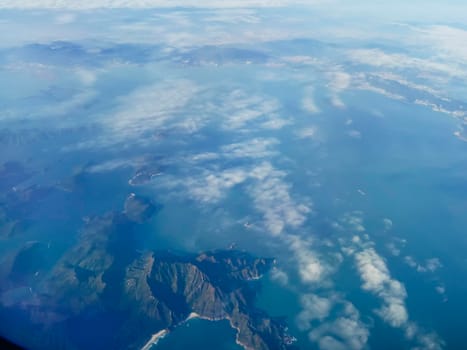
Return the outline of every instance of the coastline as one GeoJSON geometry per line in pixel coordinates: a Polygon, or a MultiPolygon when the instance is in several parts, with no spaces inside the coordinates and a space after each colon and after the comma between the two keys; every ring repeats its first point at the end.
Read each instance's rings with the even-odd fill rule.
{"type": "Polygon", "coordinates": [[[140,349],[143,350],[150,350],[153,345],[157,344],[157,342],[168,334],[170,332],[166,329],[164,329],[152,335],[152,336],[148,342],[140,349]]]}
{"type": "MultiPolygon", "coordinates": [[[[253,350],[239,340],[238,338],[240,331],[239,327],[234,326],[232,321],[230,317],[211,318],[200,315],[195,312],[191,312],[185,320],[179,323],[176,327],[177,327],[193,319],[200,319],[207,320],[213,322],[221,321],[223,320],[227,320],[232,328],[236,331],[236,337],[235,342],[245,350],[253,350]]],[[[150,350],[153,345],[157,344],[157,342],[168,334],[169,334],[169,329],[164,329],[152,335],[151,339],[139,350],[150,350]]]]}
{"type": "Polygon", "coordinates": [[[221,321],[226,319],[229,323],[232,329],[236,330],[236,338],[235,340],[237,345],[241,346],[243,349],[248,350],[253,350],[250,348],[245,344],[240,341],[239,338],[240,329],[238,327],[234,326],[232,321],[230,317],[227,316],[222,318],[211,318],[203,316],[200,315],[194,312],[191,312],[185,321],[182,322],[182,324],[194,318],[206,320],[213,322],[221,321]]]}

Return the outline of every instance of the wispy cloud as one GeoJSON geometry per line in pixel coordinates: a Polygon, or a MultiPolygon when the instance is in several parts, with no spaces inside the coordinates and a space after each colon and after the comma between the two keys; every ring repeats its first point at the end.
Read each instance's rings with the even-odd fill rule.
{"type": "Polygon", "coordinates": [[[322,260],[319,253],[311,248],[312,244],[311,240],[305,240],[298,236],[290,236],[286,239],[289,241],[290,248],[294,253],[297,259],[299,268],[299,275],[303,283],[308,284],[313,284],[315,285],[324,281],[331,271],[331,267],[322,260]]]}
{"type": "Polygon", "coordinates": [[[402,70],[407,69],[411,69],[415,71],[430,72],[435,72],[438,74],[443,74],[453,78],[465,72],[458,69],[458,68],[447,63],[421,58],[410,56],[405,54],[393,53],[387,53],[379,49],[357,49],[355,50],[350,50],[348,53],[349,58],[353,61],[357,63],[380,68],[402,70]]]}
{"type": "Polygon", "coordinates": [[[354,350],[358,350],[366,348],[369,336],[369,331],[367,326],[361,322],[358,310],[349,302],[344,302],[344,309],[340,316],[334,320],[323,323],[309,333],[310,339],[317,342],[321,350],[343,350],[347,349],[354,350]]]}
{"type": "Polygon", "coordinates": [[[76,19],[76,15],[72,13],[65,13],[58,15],[55,19],[56,23],[61,24],[69,24],[75,22],[76,19]]]}
{"type": "Polygon", "coordinates": [[[311,126],[313,127],[303,128],[297,131],[297,136],[302,139],[310,138],[311,139],[315,138],[318,130],[317,127],[311,126]]]}
{"type": "Polygon", "coordinates": [[[362,288],[377,295],[383,300],[384,304],[378,312],[382,318],[394,327],[400,327],[406,324],[408,320],[408,313],[406,309],[405,302],[407,295],[405,288],[400,282],[392,278],[384,260],[376,252],[372,247],[356,253],[355,257],[358,269],[363,282],[362,288]]]}
{"type": "Polygon", "coordinates": [[[231,188],[244,182],[249,178],[249,174],[248,169],[240,168],[233,168],[231,169],[227,169],[216,173],[210,172],[206,172],[200,176],[196,177],[191,177],[182,181],[185,185],[191,198],[203,203],[214,203],[226,197],[228,192],[231,188]]]}
{"type": "Polygon", "coordinates": [[[430,25],[432,26],[415,27],[411,27],[414,32],[419,44],[420,42],[426,45],[434,46],[437,56],[442,59],[464,65],[467,63],[467,50],[465,43],[467,40],[467,30],[461,28],[445,25],[430,25]]]}
{"type": "Polygon", "coordinates": [[[317,105],[314,99],[314,89],[311,87],[307,87],[304,92],[304,96],[302,100],[302,108],[307,112],[312,113],[310,114],[315,114],[320,112],[320,108],[317,105]]]}
{"type": "Polygon", "coordinates": [[[409,266],[419,272],[434,272],[441,268],[443,266],[439,258],[434,258],[426,259],[424,263],[420,263],[416,261],[414,257],[410,256],[405,256],[404,258],[404,262],[409,266]]]}
{"type": "Polygon", "coordinates": [[[376,252],[371,241],[367,239],[364,241],[354,241],[361,248],[357,248],[354,256],[358,271],[363,283],[361,288],[379,297],[382,302],[382,306],[375,311],[383,320],[393,327],[399,328],[403,330],[407,339],[412,341],[416,344],[414,349],[442,349],[444,342],[436,333],[426,331],[410,320],[406,304],[407,293],[404,284],[393,278],[387,266],[385,259],[376,252]]]}
{"type": "Polygon", "coordinates": [[[305,222],[307,215],[311,210],[308,204],[298,203],[292,198],[290,193],[291,185],[284,181],[286,175],[284,171],[277,170],[269,163],[265,162],[252,170],[251,175],[256,181],[248,187],[255,207],[263,216],[264,222],[267,229],[272,235],[279,235],[287,228],[293,229],[299,227],[305,222]]]}
{"type": "Polygon", "coordinates": [[[269,138],[254,138],[243,142],[226,145],[221,147],[221,150],[226,158],[263,158],[272,156],[278,153],[272,148],[280,143],[277,139],[269,138]]]}
{"type": "Polygon", "coordinates": [[[167,121],[172,119],[183,110],[194,96],[198,93],[199,89],[197,85],[190,81],[186,80],[173,80],[142,87],[119,99],[117,109],[106,118],[100,119],[106,129],[110,137],[113,137],[120,141],[130,138],[138,138],[143,134],[152,131],[154,132],[158,128],[167,126],[167,121]]]}
{"type": "Polygon", "coordinates": [[[307,330],[311,328],[311,322],[315,320],[323,321],[324,319],[328,317],[330,313],[333,306],[334,302],[331,298],[321,297],[315,294],[309,293],[310,294],[305,294],[300,297],[300,302],[302,307],[302,311],[300,313],[297,317],[297,321],[299,328],[307,330]]]}
{"type": "Polygon", "coordinates": [[[351,84],[352,76],[341,69],[337,69],[328,73],[327,76],[329,80],[328,87],[330,91],[331,97],[331,103],[337,108],[342,109],[346,107],[340,96],[341,92],[349,88],[351,84]]]}
{"type": "Polygon", "coordinates": [[[242,90],[234,90],[224,98],[219,106],[211,106],[210,111],[221,119],[222,127],[228,130],[238,130],[243,129],[246,131],[250,130],[253,123],[257,123],[255,127],[262,127],[266,129],[278,129],[289,123],[279,116],[280,102],[274,98],[250,94],[242,90]]]}
{"type": "Polygon", "coordinates": [[[229,8],[260,7],[280,7],[300,4],[305,5],[322,4],[330,1],[320,0],[310,0],[306,1],[296,0],[228,0],[220,2],[213,0],[205,0],[194,2],[187,0],[176,0],[172,1],[164,0],[136,0],[130,2],[126,0],[98,0],[94,1],[88,0],[83,0],[78,2],[63,0],[24,0],[20,2],[13,0],[3,0],[0,4],[0,8],[28,8],[35,9],[39,8],[62,9],[75,9],[80,10],[85,9],[108,8],[146,8],[169,7],[229,8]]]}

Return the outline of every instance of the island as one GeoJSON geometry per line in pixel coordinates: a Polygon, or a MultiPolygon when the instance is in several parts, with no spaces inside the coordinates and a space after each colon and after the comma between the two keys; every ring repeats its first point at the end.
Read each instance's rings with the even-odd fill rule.
{"type": "MultiPolygon", "coordinates": [[[[35,281],[30,281],[29,291],[23,289],[6,291],[9,304],[3,303],[1,318],[7,317],[8,309],[18,308],[14,300],[21,302],[22,326],[6,330],[13,335],[26,332],[30,335],[28,339],[21,339],[31,348],[66,349],[148,349],[159,337],[168,333],[191,318],[198,317],[214,321],[228,320],[237,333],[236,342],[246,349],[271,350],[292,349],[292,345],[284,319],[270,317],[255,305],[262,277],[275,263],[274,259],[255,257],[246,252],[233,249],[215,250],[198,253],[140,250],[137,245],[141,224],[157,213],[157,204],[146,198],[132,194],[127,198],[123,212],[112,212],[87,218],[75,244],[68,249],[47,274],[43,269],[35,281]]],[[[42,246],[35,244],[21,250],[12,264],[14,280],[21,281],[31,277],[35,269],[25,266],[25,257],[42,253],[42,246]]]]}

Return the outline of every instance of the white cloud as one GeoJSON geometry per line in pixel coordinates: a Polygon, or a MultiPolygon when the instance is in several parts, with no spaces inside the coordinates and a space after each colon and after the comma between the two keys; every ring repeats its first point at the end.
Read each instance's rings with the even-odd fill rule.
{"type": "Polygon", "coordinates": [[[393,224],[392,220],[388,218],[384,218],[383,221],[383,223],[385,231],[387,231],[391,230],[391,229],[393,225],[393,224]]]}
{"type": "Polygon", "coordinates": [[[399,256],[401,252],[401,249],[399,247],[398,248],[394,242],[388,242],[390,243],[386,244],[386,247],[393,256],[399,256]]]}
{"type": "Polygon", "coordinates": [[[361,137],[361,132],[357,130],[353,129],[348,131],[347,130],[347,135],[352,138],[356,139],[360,139],[361,137]]]}
{"type": "Polygon", "coordinates": [[[211,106],[207,109],[219,118],[224,129],[231,130],[237,130],[245,128],[245,131],[251,131],[251,124],[255,122],[261,122],[259,125],[266,129],[278,129],[290,123],[290,122],[281,118],[278,113],[279,112],[280,104],[276,99],[264,96],[260,96],[248,93],[242,90],[234,90],[221,101],[220,105],[216,106],[211,106]]]}
{"type": "Polygon", "coordinates": [[[297,317],[297,323],[300,329],[305,330],[311,328],[311,321],[316,320],[322,321],[329,316],[332,306],[333,308],[334,301],[329,298],[321,297],[315,294],[303,294],[300,299],[302,310],[297,317]]]}
{"type": "Polygon", "coordinates": [[[312,87],[307,87],[305,90],[303,99],[302,100],[302,108],[306,111],[310,113],[315,114],[320,112],[320,110],[315,101],[313,96],[314,92],[312,87]]]}
{"type": "Polygon", "coordinates": [[[408,313],[406,307],[404,303],[399,303],[400,299],[394,299],[391,303],[384,305],[381,309],[377,310],[377,314],[385,321],[393,327],[403,327],[408,320],[408,313]]]}
{"type": "Polygon", "coordinates": [[[328,75],[328,79],[330,79],[329,88],[334,91],[338,92],[347,89],[350,85],[352,79],[351,75],[341,70],[335,70],[337,71],[330,72],[328,75]]]}
{"type": "Polygon", "coordinates": [[[219,159],[220,155],[218,153],[212,152],[203,152],[205,153],[200,153],[190,156],[189,159],[192,162],[199,162],[210,161],[214,160],[219,159]]]}
{"type": "Polygon", "coordinates": [[[94,84],[97,79],[97,76],[95,72],[86,69],[80,68],[78,68],[74,71],[79,81],[84,85],[89,86],[94,84]]]}
{"type": "Polygon", "coordinates": [[[207,172],[201,176],[196,178],[190,178],[184,181],[183,181],[191,197],[196,200],[205,203],[212,203],[217,202],[226,196],[227,191],[233,187],[244,182],[248,179],[249,175],[247,170],[242,168],[232,168],[234,169],[229,169],[216,173],[207,172]]]}
{"type": "Polygon", "coordinates": [[[314,138],[316,135],[317,131],[317,127],[313,126],[313,127],[304,128],[297,131],[297,133],[298,137],[303,139],[306,138],[314,138]]]}
{"type": "Polygon", "coordinates": [[[251,175],[256,181],[248,187],[256,209],[263,214],[266,229],[273,235],[278,235],[282,233],[285,228],[297,228],[305,222],[306,216],[310,211],[309,206],[297,202],[291,197],[290,190],[291,186],[284,181],[285,172],[274,169],[270,163],[265,162],[251,170],[251,175]]]}
{"type": "Polygon", "coordinates": [[[353,77],[349,74],[339,69],[326,74],[329,80],[328,87],[331,93],[331,103],[337,108],[342,109],[346,107],[344,103],[341,99],[339,95],[341,92],[349,88],[353,77]]]}
{"type": "Polygon", "coordinates": [[[350,59],[358,63],[380,68],[400,69],[398,70],[410,69],[421,72],[426,72],[430,75],[434,72],[446,75],[450,77],[455,77],[459,75],[463,75],[465,72],[448,63],[434,61],[432,60],[413,57],[403,54],[390,54],[378,49],[357,49],[355,50],[351,50],[347,53],[350,59]]]}
{"type": "Polygon", "coordinates": [[[167,81],[148,86],[142,87],[119,99],[119,105],[114,113],[111,114],[102,121],[111,137],[115,137],[118,141],[122,141],[128,138],[138,138],[144,133],[155,130],[159,127],[166,126],[168,121],[173,119],[177,113],[181,112],[184,108],[197,93],[199,89],[193,82],[186,80],[177,80],[173,81],[167,81]]]}
{"type": "MultiPolygon", "coordinates": [[[[359,211],[351,211],[353,212],[348,212],[344,214],[340,220],[339,220],[342,225],[344,225],[347,230],[351,230],[352,231],[362,233],[360,232],[365,232],[365,228],[363,218],[363,212],[359,211]]],[[[337,227],[339,227],[339,224],[337,224],[337,227]]]]}
{"type": "Polygon", "coordinates": [[[427,26],[420,28],[412,27],[418,40],[418,43],[423,42],[424,44],[433,46],[438,56],[449,61],[466,65],[467,61],[467,50],[465,43],[467,40],[467,31],[463,29],[445,25],[434,25],[432,26],[427,26]]]}
{"type": "Polygon", "coordinates": [[[451,110],[444,107],[440,104],[438,104],[428,101],[429,100],[416,99],[414,102],[415,104],[428,107],[432,109],[435,112],[446,114],[453,116],[457,118],[462,118],[466,116],[467,116],[467,112],[462,110],[451,110]]]}
{"type": "Polygon", "coordinates": [[[360,275],[363,282],[362,288],[380,297],[383,302],[383,307],[377,312],[381,317],[393,327],[401,327],[405,326],[408,320],[408,313],[406,309],[405,302],[407,295],[404,285],[400,282],[392,278],[385,262],[382,257],[377,254],[374,248],[368,248],[355,254],[355,258],[360,275]]]}
{"type": "Polygon", "coordinates": [[[46,117],[64,116],[74,112],[81,107],[92,101],[99,94],[93,90],[88,90],[86,91],[78,92],[69,99],[64,101],[53,104],[51,104],[44,108],[37,111],[37,114],[46,117]]]}
{"type": "Polygon", "coordinates": [[[69,24],[75,22],[76,18],[76,15],[72,13],[65,13],[58,15],[55,19],[55,21],[59,24],[69,24]]]}
{"type": "MultiPolygon", "coordinates": [[[[310,239],[306,240],[298,236],[289,235],[284,238],[297,260],[299,276],[302,282],[302,283],[315,286],[319,283],[321,287],[326,286],[327,284],[326,279],[337,267],[323,260],[318,252],[312,249],[312,242],[310,239]]],[[[336,264],[341,263],[338,260],[336,264]]]]}
{"type": "Polygon", "coordinates": [[[124,159],[115,159],[107,161],[94,165],[87,167],[85,170],[90,173],[101,173],[110,172],[115,170],[124,168],[133,167],[144,164],[144,159],[128,159],[122,158],[124,159]]]}
{"type": "Polygon", "coordinates": [[[359,318],[359,314],[355,307],[350,302],[345,302],[345,308],[342,315],[333,321],[323,323],[309,333],[310,339],[317,342],[321,350],[338,350],[342,349],[357,350],[366,348],[369,336],[369,331],[365,324],[362,323],[359,318]]]}
{"type": "Polygon", "coordinates": [[[269,119],[260,124],[260,127],[264,129],[275,130],[282,129],[284,126],[289,125],[292,123],[290,120],[283,119],[278,116],[276,117],[274,116],[270,116],[269,119]]]}
{"type": "Polygon", "coordinates": [[[337,108],[342,109],[346,108],[346,106],[345,104],[338,95],[333,94],[331,97],[331,102],[333,106],[337,108]]]}
{"type": "Polygon", "coordinates": [[[417,324],[413,322],[409,322],[406,328],[405,333],[407,339],[413,340],[418,344],[411,349],[416,350],[440,350],[445,347],[445,343],[436,333],[432,332],[428,332],[420,328],[417,324]]]}
{"type": "Polygon", "coordinates": [[[414,90],[425,92],[437,97],[442,97],[444,96],[443,92],[433,88],[433,87],[416,83],[408,80],[403,76],[389,72],[377,72],[373,73],[370,73],[369,76],[379,78],[379,79],[397,83],[401,85],[405,86],[414,90]]]}
{"type": "Polygon", "coordinates": [[[425,273],[426,272],[432,272],[432,273],[436,271],[443,266],[439,258],[432,258],[425,260],[425,263],[420,263],[416,261],[414,257],[410,256],[405,256],[404,258],[404,262],[410,267],[414,269],[419,272],[425,273]]]}
{"type": "Polygon", "coordinates": [[[276,145],[280,143],[278,140],[271,138],[266,139],[264,138],[254,138],[240,143],[230,144],[222,147],[221,149],[225,157],[230,158],[262,158],[272,156],[276,154],[277,152],[271,148],[276,145]]]}
{"type": "Polygon", "coordinates": [[[75,9],[77,10],[103,8],[146,8],[169,7],[192,7],[231,8],[256,7],[280,7],[300,4],[305,5],[322,4],[330,1],[320,0],[309,0],[305,1],[297,0],[228,0],[220,2],[215,0],[204,0],[196,2],[185,0],[137,0],[133,1],[123,0],[83,0],[79,1],[57,0],[23,0],[19,2],[15,0],[3,0],[0,4],[0,8],[7,8],[36,9],[40,8],[61,9],[75,9]]]}
{"type": "Polygon", "coordinates": [[[427,259],[425,264],[425,268],[427,271],[434,272],[440,268],[442,267],[442,263],[440,262],[439,258],[430,258],[432,259],[427,259]]]}
{"type": "Polygon", "coordinates": [[[319,65],[322,64],[322,61],[316,58],[311,56],[301,55],[298,55],[294,56],[284,56],[280,58],[285,62],[295,64],[315,65],[319,65]]]}
{"type": "MultiPolygon", "coordinates": [[[[189,169],[190,173],[187,177],[168,178],[159,181],[159,185],[169,187],[173,189],[184,189],[192,199],[204,204],[211,203],[217,203],[228,195],[229,190],[238,185],[245,184],[246,194],[251,197],[254,208],[262,215],[262,226],[267,233],[277,236],[287,229],[297,229],[305,222],[307,215],[311,210],[309,204],[296,201],[290,194],[291,185],[284,181],[286,173],[275,169],[268,160],[255,165],[235,167],[220,170],[216,167],[209,169],[189,169]],[[196,170],[201,170],[200,174],[196,174],[196,170]]],[[[237,156],[241,158],[251,157],[256,158],[265,157],[274,153],[264,150],[261,145],[257,152],[249,150],[247,154],[238,151],[246,145],[238,144],[229,145],[224,148],[222,153],[206,155],[208,160],[218,157],[227,158],[237,156]]],[[[206,154],[201,154],[203,159],[206,154]]],[[[267,140],[264,144],[268,144],[267,140]]],[[[262,142],[257,143],[262,145],[262,142]]]]}
{"type": "Polygon", "coordinates": [[[401,101],[405,101],[406,99],[405,97],[399,94],[391,92],[383,88],[376,86],[375,86],[367,80],[367,78],[366,74],[362,73],[358,74],[355,78],[355,85],[354,83],[355,88],[360,90],[372,92],[386,97],[395,100],[401,101]]]}
{"type": "Polygon", "coordinates": [[[391,326],[399,328],[403,330],[407,339],[412,341],[416,344],[414,349],[441,349],[444,343],[436,333],[423,330],[417,324],[410,320],[405,301],[407,294],[405,287],[401,282],[391,277],[389,270],[384,259],[373,249],[374,243],[367,238],[365,242],[360,239],[352,240],[351,251],[349,255],[353,255],[355,259],[358,271],[363,282],[362,288],[378,297],[382,301],[382,305],[376,312],[383,320],[391,326]]]}
{"type": "Polygon", "coordinates": [[[280,269],[276,267],[274,267],[271,271],[271,278],[279,283],[284,286],[288,285],[289,279],[287,273],[280,269]]]}
{"type": "Polygon", "coordinates": [[[203,19],[203,21],[209,22],[213,22],[235,24],[257,24],[261,22],[261,19],[255,11],[250,9],[231,9],[227,12],[218,12],[214,14],[203,19]]]}

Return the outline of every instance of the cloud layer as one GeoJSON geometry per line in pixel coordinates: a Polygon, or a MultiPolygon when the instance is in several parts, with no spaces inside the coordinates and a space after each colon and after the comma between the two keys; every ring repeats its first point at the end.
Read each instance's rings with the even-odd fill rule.
{"type": "Polygon", "coordinates": [[[35,9],[39,8],[62,9],[76,9],[115,8],[144,8],[167,7],[198,7],[203,8],[207,7],[216,8],[260,7],[278,7],[294,5],[305,5],[320,4],[329,1],[321,0],[310,0],[306,1],[294,0],[228,0],[224,1],[208,0],[197,1],[183,0],[138,0],[134,1],[126,0],[84,0],[80,1],[58,0],[26,0],[22,1],[10,0],[3,0],[0,4],[0,8],[28,8],[35,9]]]}

